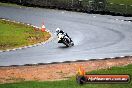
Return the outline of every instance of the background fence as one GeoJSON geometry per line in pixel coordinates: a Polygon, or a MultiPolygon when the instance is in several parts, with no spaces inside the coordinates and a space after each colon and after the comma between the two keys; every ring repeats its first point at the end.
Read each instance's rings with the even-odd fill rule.
{"type": "Polygon", "coordinates": [[[72,10],[80,11],[91,12],[109,13],[124,15],[132,15],[132,0],[1,0],[1,2],[8,2],[20,4],[30,6],[38,6],[42,7],[55,8],[61,9],[72,10]]]}

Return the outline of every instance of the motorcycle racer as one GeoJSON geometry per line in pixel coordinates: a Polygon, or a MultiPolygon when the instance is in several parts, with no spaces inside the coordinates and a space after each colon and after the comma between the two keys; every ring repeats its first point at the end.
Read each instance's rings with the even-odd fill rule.
{"type": "Polygon", "coordinates": [[[69,35],[59,28],[56,29],[57,37],[59,33],[61,33],[68,37],[71,43],[72,42],[73,42],[69,36],[69,35]]]}

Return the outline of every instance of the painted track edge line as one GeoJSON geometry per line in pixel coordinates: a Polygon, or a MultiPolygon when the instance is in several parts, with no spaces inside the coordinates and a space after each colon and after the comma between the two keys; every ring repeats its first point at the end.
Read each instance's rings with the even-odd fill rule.
{"type": "Polygon", "coordinates": [[[107,58],[97,59],[89,59],[79,60],[79,59],[71,61],[62,61],[54,62],[40,63],[36,63],[28,64],[18,65],[14,65],[4,66],[0,66],[1,67],[13,67],[26,66],[32,66],[45,65],[54,64],[58,64],[69,63],[82,62],[92,61],[99,60],[103,60],[116,59],[120,59],[125,58],[132,57],[132,56],[121,56],[117,57],[114,57],[110,58],[112,57],[107,58]]]}

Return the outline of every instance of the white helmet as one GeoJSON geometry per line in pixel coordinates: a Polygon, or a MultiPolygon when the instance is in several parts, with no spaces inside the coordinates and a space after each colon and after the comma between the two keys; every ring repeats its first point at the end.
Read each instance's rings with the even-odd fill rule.
{"type": "Polygon", "coordinates": [[[61,31],[60,28],[57,28],[56,31],[58,33],[61,31]]]}

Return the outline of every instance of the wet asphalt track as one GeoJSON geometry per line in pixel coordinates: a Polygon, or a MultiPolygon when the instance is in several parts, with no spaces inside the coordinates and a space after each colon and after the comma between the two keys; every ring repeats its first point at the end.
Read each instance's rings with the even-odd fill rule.
{"type": "Polygon", "coordinates": [[[56,28],[59,27],[66,32],[71,36],[75,44],[75,46],[70,48],[63,47],[65,46],[61,44],[57,44],[57,40],[53,34],[53,40],[50,42],[43,45],[38,46],[30,48],[19,50],[7,52],[4,52],[0,53],[0,66],[19,65],[29,64],[46,63],[59,62],[68,61],[85,60],[94,59],[98,59],[112,57],[123,56],[128,55],[132,55],[132,24],[131,22],[121,21],[122,20],[128,19],[128,20],[132,19],[131,17],[127,17],[127,18],[119,16],[100,15],[94,14],[90,14],[73,12],[54,10],[47,9],[33,8],[29,8],[21,7],[23,8],[15,7],[0,7],[0,18],[6,18],[12,20],[21,21],[19,22],[29,23],[37,26],[41,26],[44,19],[45,25],[52,33],[54,33],[56,28]],[[120,20],[115,20],[115,19],[119,19],[120,20]]]}

